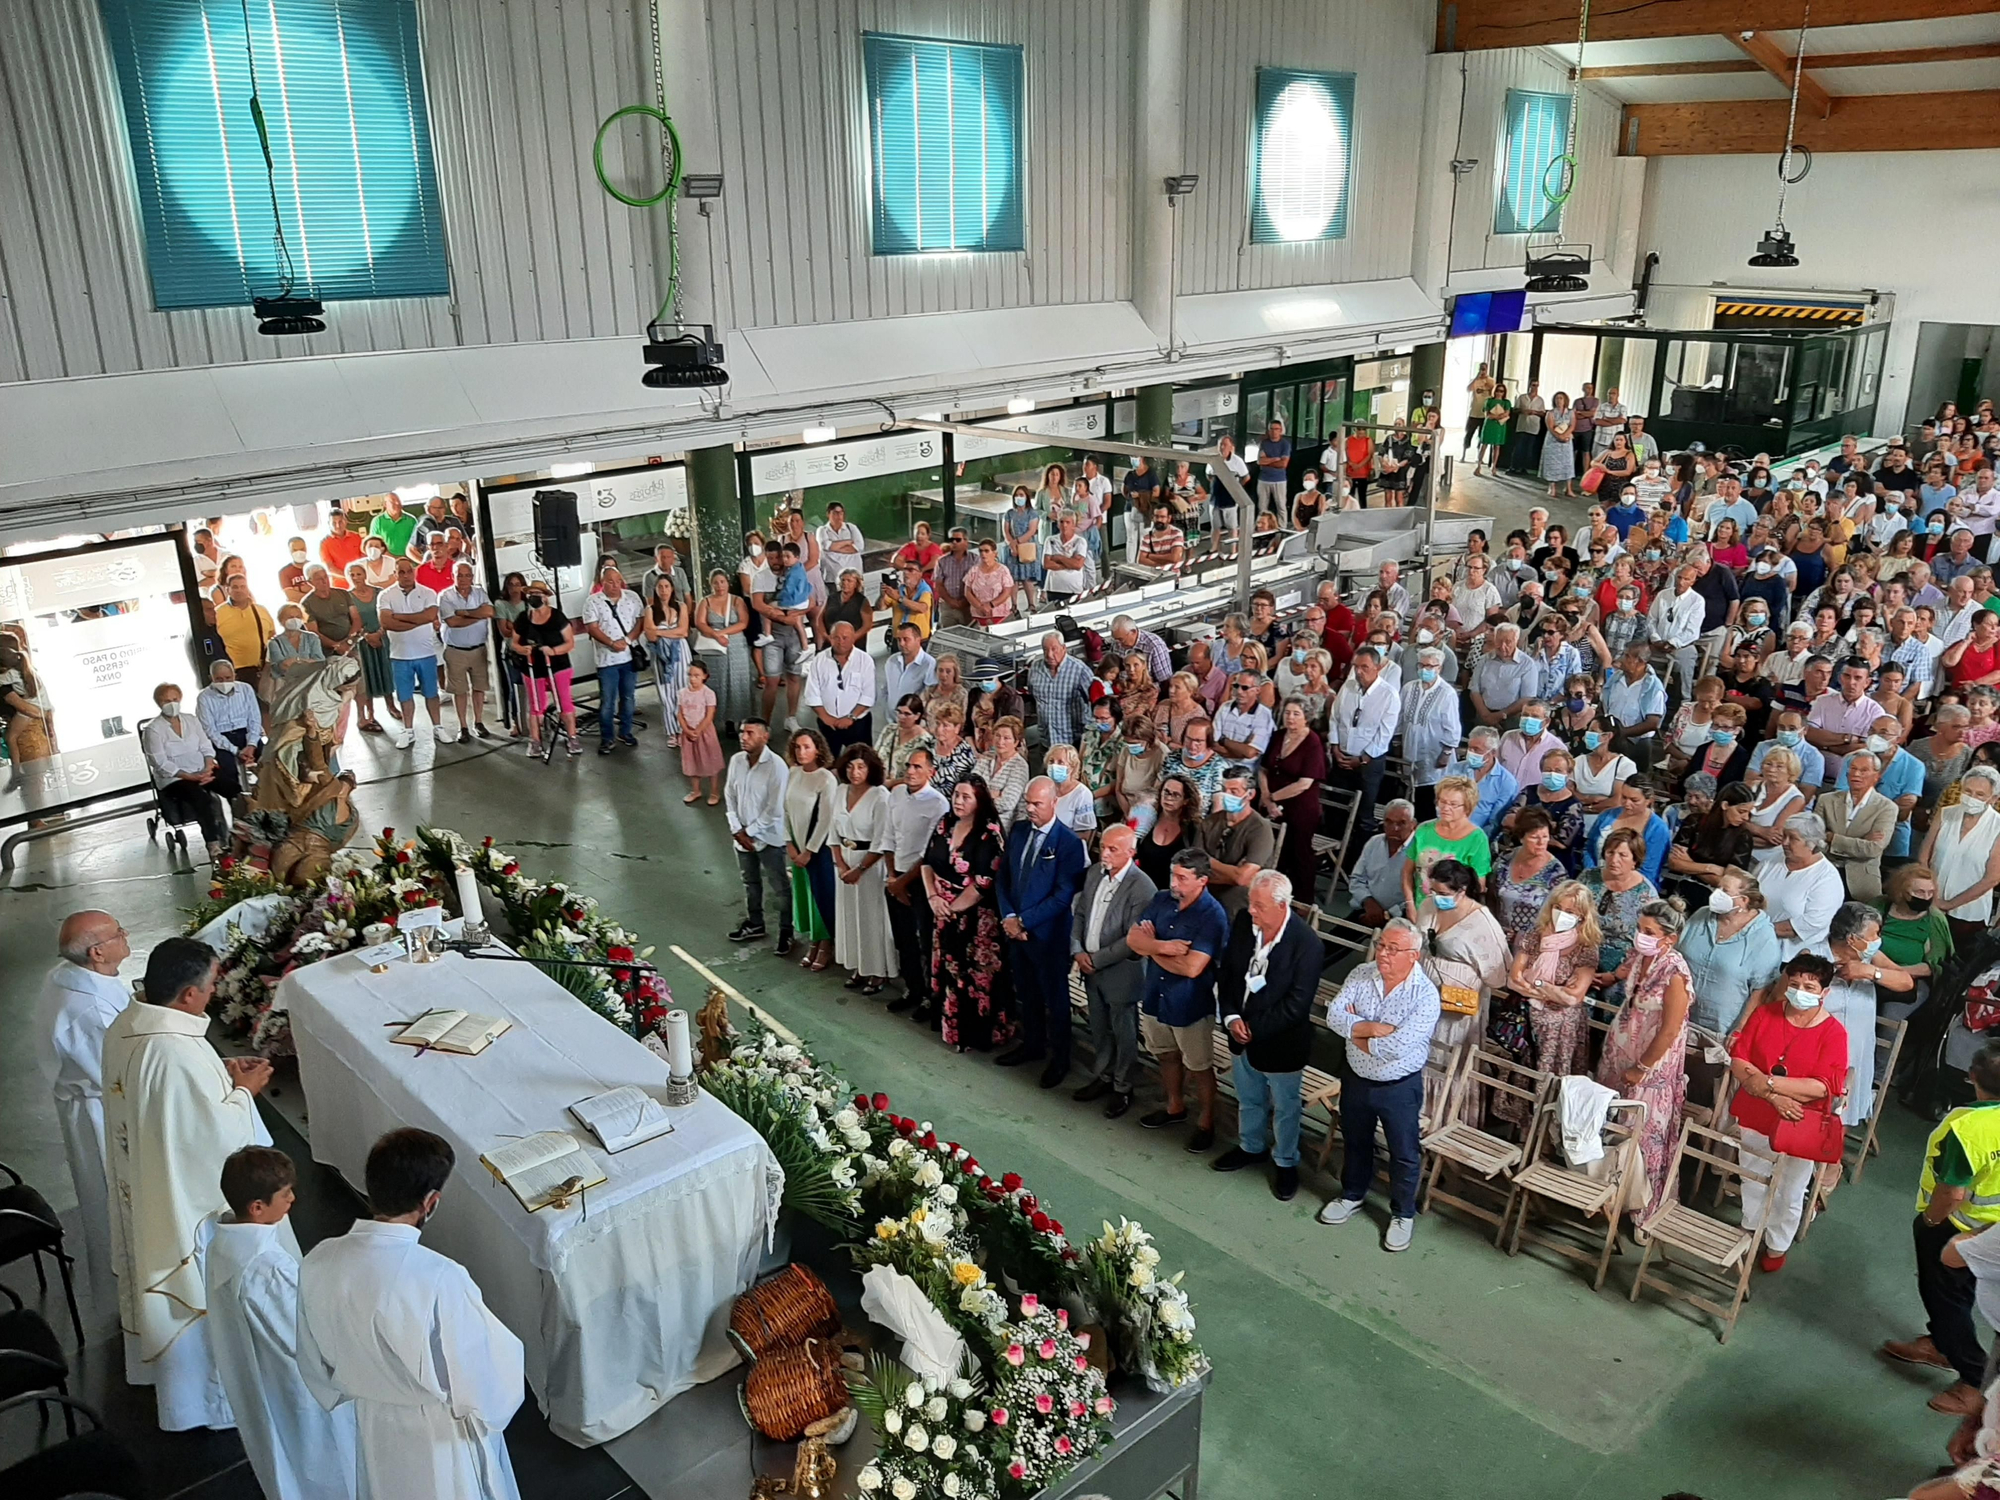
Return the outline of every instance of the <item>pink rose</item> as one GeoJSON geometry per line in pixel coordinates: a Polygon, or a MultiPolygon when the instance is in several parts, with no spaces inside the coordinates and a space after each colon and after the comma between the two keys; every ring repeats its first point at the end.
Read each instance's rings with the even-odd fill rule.
{"type": "Polygon", "coordinates": [[[1021,1308],[1024,1316],[1033,1316],[1039,1309],[1039,1299],[1034,1293],[1024,1294],[1021,1300],[1021,1308]]]}
{"type": "Polygon", "coordinates": [[[1026,1467],[1024,1463],[1017,1459],[1010,1464],[1008,1470],[1010,1477],[1017,1481],[1025,1479],[1026,1473],[1026,1467]]]}
{"type": "Polygon", "coordinates": [[[1009,1346],[1005,1352],[1005,1357],[1010,1364],[1018,1367],[1024,1362],[1025,1352],[1022,1346],[1017,1343],[1009,1346]]]}
{"type": "Polygon", "coordinates": [[[1053,1359],[1057,1351],[1057,1345],[1053,1339],[1044,1339],[1038,1347],[1038,1355],[1044,1359],[1053,1359]]]}
{"type": "Polygon", "coordinates": [[[1090,1347],[1093,1335],[1088,1331],[1080,1331],[1073,1335],[1079,1347],[1086,1350],[1090,1347]]]}
{"type": "Polygon", "coordinates": [[[995,1407],[990,1414],[990,1419],[995,1427],[1005,1427],[1009,1421],[1009,1414],[1007,1409],[1003,1407],[995,1407]]]}
{"type": "Polygon", "coordinates": [[[1039,1414],[1047,1415],[1052,1412],[1054,1405],[1053,1398],[1048,1394],[1044,1393],[1036,1396],[1035,1405],[1039,1414]]]}
{"type": "Polygon", "coordinates": [[[1089,1363],[1086,1357],[1082,1355],[1077,1355],[1074,1360],[1074,1367],[1077,1371],[1081,1372],[1089,1368],[1089,1363]]]}
{"type": "Polygon", "coordinates": [[[1114,1407],[1113,1399],[1106,1395],[1098,1397],[1094,1408],[1099,1416],[1109,1415],[1114,1407]]]}
{"type": "Polygon", "coordinates": [[[1067,1436],[1058,1436],[1055,1446],[1057,1451],[1060,1455],[1067,1456],[1072,1452],[1073,1444],[1067,1436]]]}
{"type": "Polygon", "coordinates": [[[1078,1400],[1073,1400],[1070,1406],[1070,1415],[1074,1418],[1081,1418],[1086,1415],[1088,1408],[1085,1402],[1078,1400]]]}
{"type": "Polygon", "coordinates": [[[1067,1310],[1059,1308],[1057,1312],[1057,1319],[1059,1327],[1067,1329],[1069,1320],[1067,1310]]]}

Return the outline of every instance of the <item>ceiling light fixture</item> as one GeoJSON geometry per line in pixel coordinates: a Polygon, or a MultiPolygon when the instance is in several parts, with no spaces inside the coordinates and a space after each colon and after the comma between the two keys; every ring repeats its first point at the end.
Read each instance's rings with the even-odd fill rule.
{"type": "Polygon", "coordinates": [[[1804,68],[1805,44],[1810,16],[1810,4],[1808,0],[1799,30],[1793,69],[1785,148],[1778,161],[1780,188],[1774,227],[1759,240],[1756,253],[1749,258],[1748,265],[1754,268],[1780,268],[1797,266],[1799,262],[1793,242],[1784,222],[1784,207],[1789,186],[1802,181],[1811,169],[1811,154],[1809,149],[1796,145],[1795,134],[1799,95],[1804,68]],[[1802,153],[1804,165],[1794,174],[1794,158],[1802,153]]]}
{"type": "Polygon", "coordinates": [[[258,334],[265,336],[301,335],[324,331],[326,326],[322,318],[323,306],[317,298],[285,296],[253,299],[253,310],[258,322],[258,334]]]}
{"type": "Polygon", "coordinates": [[[642,384],[653,388],[708,387],[726,384],[729,377],[722,365],[723,346],[714,339],[713,325],[671,325],[657,320],[648,325],[648,341],[644,351],[644,361],[649,366],[642,378],[642,384]]]}
{"type": "Polygon", "coordinates": [[[551,464],[548,471],[552,479],[563,479],[588,475],[594,471],[594,463],[579,461],[551,464]]]}
{"type": "Polygon", "coordinates": [[[836,429],[830,426],[819,425],[805,428],[802,433],[802,439],[805,443],[812,444],[831,442],[837,435],[836,429]]]}
{"type": "Polygon", "coordinates": [[[1531,292],[1566,292],[1587,290],[1592,246],[1567,246],[1558,244],[1540,253],[1530,252],[1525,267],[1528,278],[1524,288],[1531,292]]]}
{"type": "Polygon", "coordinates": [[[1020,415],[1035,411],[1036,404],[1033,399],[1022,397],[1016,397],[1009,400],[1006,407],[1007,412],[1011,415],[1020,415]]]}

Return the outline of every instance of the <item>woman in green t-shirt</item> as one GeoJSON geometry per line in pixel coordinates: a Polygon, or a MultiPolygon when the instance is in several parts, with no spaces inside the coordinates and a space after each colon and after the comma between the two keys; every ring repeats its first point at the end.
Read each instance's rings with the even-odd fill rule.
{"type": "Polygon", "coordinates": [[[1495,382],[1492,394],[1483,405],[1480,456],[1475,465],[1474,475],[1482,473],[1487,465],[1497,476],[1502,452],[1509,440],[1509,426],[1513,405],[1507,398],[1507,390],[1504,382],[1495,382]]]}
{"type": "Polygon", "coordinates": [[[1483,886],[1492,869],[1492,852],[1487,835],[1470,817],[1479,797],[1473,780],[1463,777],[1447,777],[1438,782],[1434,790],[1437,817],[1419,825],[1410,841],[1402,875],[1406,910],[1414,915],[1429,898],[1420,878],[1438,859],[1453,858],[1475,870],[1483,886]]]}
{"type": "Polygon", "coordinates": [[[1918,979],[1918,990],[1907,999],[1917,1002],[1898,1012],[1909,1013],[1927,996],[1929,983],[1953,954],[1955,945],[1946,914],[1936,909],[1937,882],[1932,868],[1920,863],[1908,863],[1897,868],[1886,877],[1884,898],[1876,904],[1885,912],[1881,928],[1882,953],[1918,979]]]}

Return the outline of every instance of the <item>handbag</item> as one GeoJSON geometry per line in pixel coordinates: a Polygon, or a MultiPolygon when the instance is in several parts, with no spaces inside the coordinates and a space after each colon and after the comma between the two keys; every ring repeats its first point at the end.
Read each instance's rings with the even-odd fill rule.
{"type": "Polygon", "coordinates": [[[1605,478],[1606,472],[1602,465],[1594,464],[1584,473],[1580,486],[1584,493],[1593,495],[1597,493],[1605,478]]]}
{"type": "Polygon", "coordinates": [[[1845,1143],[1845,1126],[1839,1115],[1831,1109],[1808,1109],[1799,1121],[1780,1118],[1770,1138],[1773,1149],[1782,1155],[1824,1163],[1840,1162],[1843,1158],[1845,1143]]]}
{"type": "Polygon", "coordinates": [[[1038,544],[1031,540],[1024,540],[1013,543],[1013,554],[1016,561],[1025,564],[1034,564],[1038,559],[1038,544]]]}

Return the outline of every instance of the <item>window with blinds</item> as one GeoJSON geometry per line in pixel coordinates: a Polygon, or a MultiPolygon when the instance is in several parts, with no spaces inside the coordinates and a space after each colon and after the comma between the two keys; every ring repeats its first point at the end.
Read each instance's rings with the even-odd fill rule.
{"type": "Polygon", "coordinates": [[[872,249],[877,256],[941,252],[1008,252],[1025,248],[1021,185],[1024,50],[1020,47],[869,33],[863,39],[871,141],[872,249]]]}
{"type": "Polygon", "coordinates": [[[1505,131],[1501,185],[1496,201],[1494,232],[1501,234],[1555,233],[1559,230],[1571,174],[1558,164],[1567,152],[1571,98],[1567,95],[1508,90],[1505,101],[1505,131]]]}
{"type": "Polygon", "coordinates": [[[328,301],[445,295],[449,289],[445,242],[425,100],[415,0],[99,0],[119,85],[156,309],[241,305],[289,290],[328,301]],[[271,168],[252,106],[252,57],[271,168]]]}
{"type": "Polygon", "coordinates": [[[1310,72],[1278,68],[1257,69],[1251,196],[1251,239],[1254,244],[1345,238],[1353,160],[1354,75],[1310,72]]]}

